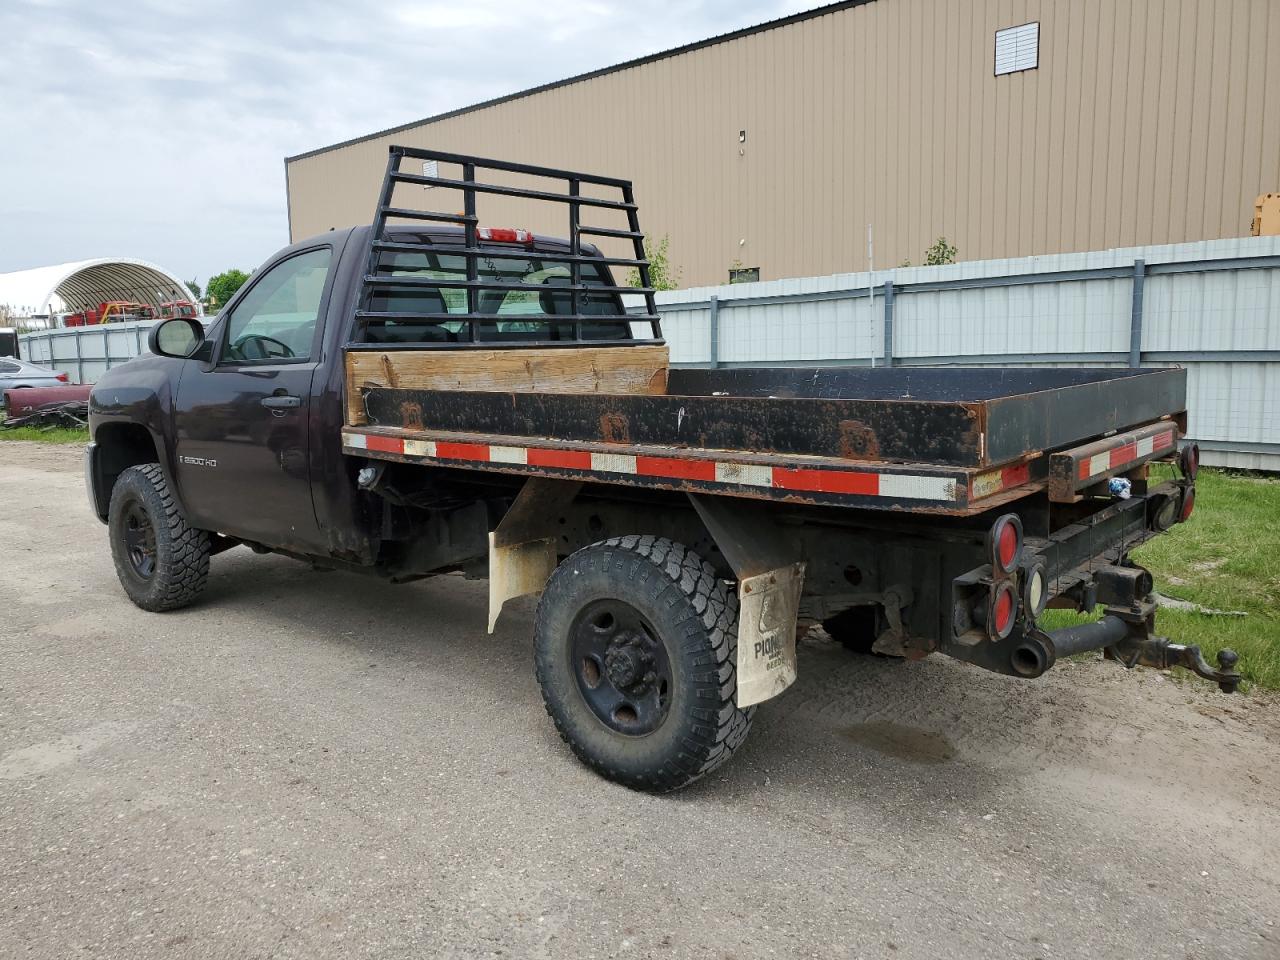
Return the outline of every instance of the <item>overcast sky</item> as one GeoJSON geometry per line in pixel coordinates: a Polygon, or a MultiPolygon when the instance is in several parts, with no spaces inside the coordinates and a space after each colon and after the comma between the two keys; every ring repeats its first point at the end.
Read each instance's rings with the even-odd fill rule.
{"type": "Polygon", "coordinates": [[[534,4],[496,0],[349,2],[234,1],[225,3],[139,2],[135,0],[0,0],[0,272],[92,257],[125,256],[147,259],[200,282],[228,267],[252,268],[287,240],[283,157],[816,6],[795,0],[603,0],[534,4]]]}

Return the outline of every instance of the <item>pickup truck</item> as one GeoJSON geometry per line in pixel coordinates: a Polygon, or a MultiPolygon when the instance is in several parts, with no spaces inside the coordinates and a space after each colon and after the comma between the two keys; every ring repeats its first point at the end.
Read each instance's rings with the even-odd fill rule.
{"type": "Polygon", "coordinates": [[[1214,668],[1193,648],[1156,636],[1152,577],[1129,553],[1193,514],[1199,451],[1184,442],[1186,385],[1182,369],[772,367],[700,370],[670,367],[649,279],[631,184],[625,180],[408,147],[393,147],[372,225],[333,231],[285,248],[261,266],[207,329],[195,318],[168,318],[150,330],[150,354],[109,371],[92,390],[86,477],[93,510],[106,525],[120,583],[143,610],[171,611],[199,597],[214,555],[237,546],[403,582],[450,572],[488,578],[490,632],[506,600],[537,594],[533,663],[548,713],[576,756],[604,776],[641,790],[682,788],[727,760],[744,741],[759,703],[783,692],[797,676],[796,632],[818,625],[852,650],[915,660],[937,652],[1016,679],[1036,678],[1068,655],[1096,649],[1125,665],[1183,666],[1233,692],[1239,681],[1234,652],[1222,651],[1214,668]],[[568,216],[562,239],[486,224],[477,211],[479,197],[521,212],[546,203],[568,216]],[[1041,625],[1046,606],[1095,611],[1101,619],[1056,630],[1041,625]],[[636,270],[641,287],[619,286],[614,269],[636,270]],[[628,313],[627,293],[645,304],[628,313]]]}

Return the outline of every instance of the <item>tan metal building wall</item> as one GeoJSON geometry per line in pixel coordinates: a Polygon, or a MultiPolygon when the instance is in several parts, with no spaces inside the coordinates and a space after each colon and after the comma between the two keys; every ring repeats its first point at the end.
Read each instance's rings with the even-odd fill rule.
{"type": "MultiPolygon", "coordinates": [[[[873,224],[878,266],[921,261],[924,250],[941,234],[958,246],[960,259],[980,259],[1247,235],[1256,194],[1280,188],[1280,3],[1275,0],[872,0],[836,5],[806,16],[385,134],[291,158],[286,163],[293,238],[370,220],[390,142],[426,146],[633,178],[643,226],[650,237],[670,236],[670,259],[685,286],[723,282],[731,263],[760,267],[763,280],[865,269],[867,223],[873,224]],[[1026,72],[994,76],[994,32],[1029,21],[1040,22],[1039,67],[1026,72]]],[[[495,197],[480,206],[485,221],[563,234],[563,228],[495,197]]]]}

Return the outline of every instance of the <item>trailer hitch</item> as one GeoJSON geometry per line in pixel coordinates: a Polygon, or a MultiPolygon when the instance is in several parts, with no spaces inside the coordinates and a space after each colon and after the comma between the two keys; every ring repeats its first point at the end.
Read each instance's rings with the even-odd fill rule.
{"type": "Polygon", "coordinates": [[[1235,651],[1226,648],[1217,653],[1218,669],[1213,668],[1204,658],[1199,646],[1177,644],[1151,633],[1156,605],[1148,601],[1140,601],[1130,608],[1108,607],[1100,620],[1048,632],[1033,627],[1011,651],[1010,664],[1014,673],[1026,677],[1038,677],[1054,665],[1058,659],[1080,653],[1102,649],[1106,658],[1115,660],[1130,669],[1138,665],[1166,669],[1179,666],[1217,684],[1224,693],[1236,693],[1242,678],[1236,668],[1239,658],[1235,651]]]}
{"type": "Polygon", "coordinates": [[[1104,655],[1119,662],[1127,668],[1139,665],[1165,669],[1180,666],[1207,680],[1216,682],[1223,693],[1236,693],[1242,678],[1236,669],[1239,657],[1234,650],[1224,648],[1217,653],[1218,669],[1213,668],[1204,658],[1199,646],[1172,643],[1165,637],[1149,636],[1145,638],[1134,638],[1105,650],[1104,655]]]}
{"type": "Polygon", "coordinates": [[[1104,647],[1104,656],[1118,661],[1128,669],[1138,665],[1165,669],[1180,666],[1207,680],[1217,683],[1221,691],[1228,694],[1237,692],[1242,677],[1235,668],[1239,659],[1236,651],[1225,648],[1217,653],[1218,669],[1214,669],[1204,658],[1198,646],[1172,643],[1166,638],[1154,635],[1152,631],[1157,607],[1152,598],[1145,597],[1135,600],[1130,607],[1107,606],[1104,619],[1113,618],[1123,622],[1128,628],[1125,638],[1104,647]]]}

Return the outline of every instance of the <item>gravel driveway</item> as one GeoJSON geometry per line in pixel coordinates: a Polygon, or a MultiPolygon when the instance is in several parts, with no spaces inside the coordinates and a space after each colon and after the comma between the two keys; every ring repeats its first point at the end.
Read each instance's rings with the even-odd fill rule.
{"type": "Polygon", "coordinates": [[[759,710],[751,738],[732,764],[677,796],[645,797],[599,779],[576,763],[544,714],[531,668],[531,604],[514,604],[486,637],[484,584],[453,576],[402,587],[238,550],[216,557],[205,599],[181,613],[149,615],[128,604],[115,579],[102,526],[91,516],[82,491],[79,450],[3,442],[0,446],[0,957],[434,958],[747,957],[1280,958],[1280,723],[1275,696],[1224,697],[1205,686],[1098,662],[1065,665],[1038,682],[1017,682],[938,657],[914,664],[849,655],[823,638],[804,641],[797,685],[759,710]]]}

